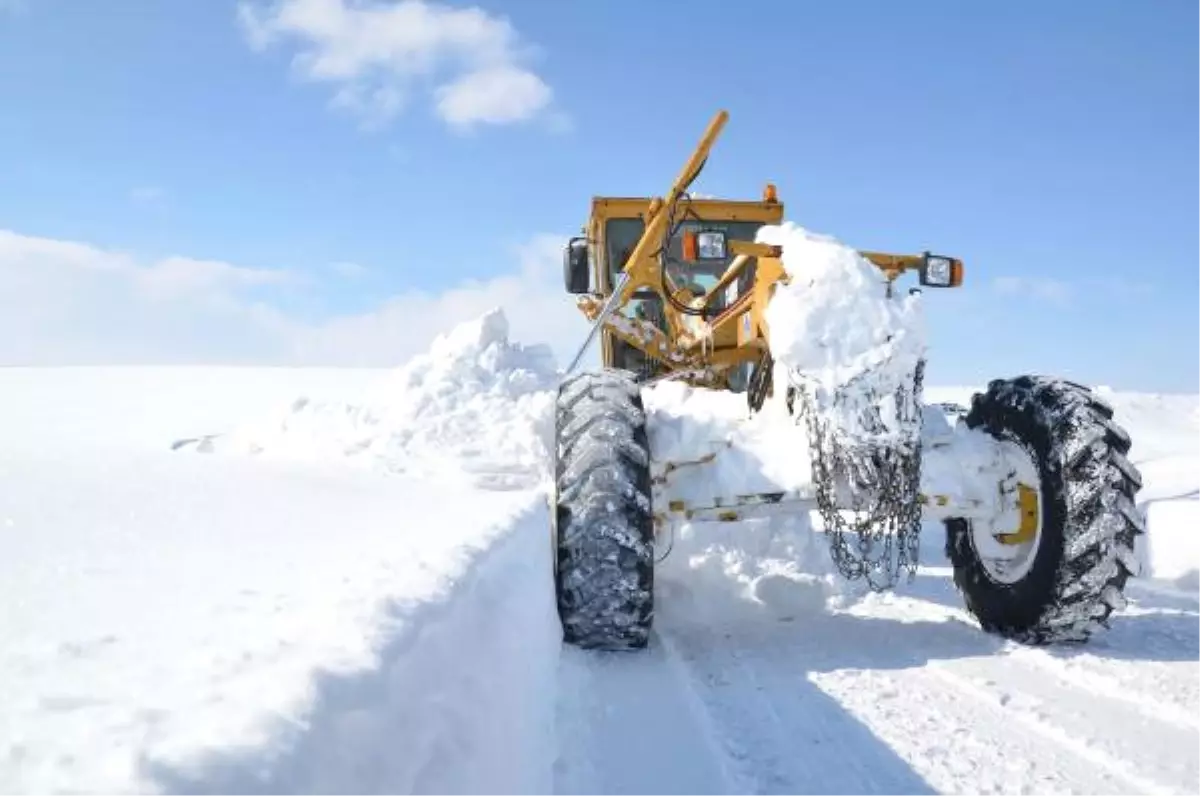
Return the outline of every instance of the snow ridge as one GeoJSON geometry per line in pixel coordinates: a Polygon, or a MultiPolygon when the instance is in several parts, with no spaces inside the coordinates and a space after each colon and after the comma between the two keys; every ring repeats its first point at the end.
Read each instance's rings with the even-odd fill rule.
{"type": "Polygon", "coordinates": [[[357,403],[312,401],[302,396],[264,418],[187,445],[200,451],[250,454],[279,459],[323,462],[347,460],[390,473],[449,479],[466,479],[478,486],[497,489],[519,489],[540,486],[549,476],[549,453],[553,432],[553,402],[558,376],[552,352],[546,345],[523,346],[508,341],[508,321],[502,309],[495,309],[436,338],[427,352],[415,357],[357,403]]]}

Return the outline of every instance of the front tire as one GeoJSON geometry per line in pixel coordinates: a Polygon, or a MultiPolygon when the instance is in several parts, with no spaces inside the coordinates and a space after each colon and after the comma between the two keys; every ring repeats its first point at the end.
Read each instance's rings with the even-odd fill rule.
{"type": "Polygon", "coordinates": [[[654,540],[651,494],[650,452],[643,404],[635,375],[619,369],[575,374],[560,387],[556,409],[556,579],[558,608],[565,642],[581,647],[614,650],[646,647],[653,615],[654,540]]]}
{"type": "Polygon", "coordinates": [[[1135,537],[1146,529],[1134,501],[1141,484],[1140,474],[1126,457],[1132,443],[1127,433],[1113,421],[1113,409],[1086,388],[1063,380],[1027,376],[992,382],[985,393],[975,395],[964,421],[969,428],[982,430],[999,441],[1012,441],[1025,450],[1036,466],[1039,480],[1040,536],[1031,563],[1017,580],[997,579],[980,556],[971,522],[960,518],[947,520],[947,552],[954,569],[954,580],[969,609],[985,630],[1025,643],[1037,644],[1086,640],[1097,630],[1108,625],[1110,615],[1124,606],[1123,590],[1129,577],[1139,572],[1134,550],[1135,537]]]}

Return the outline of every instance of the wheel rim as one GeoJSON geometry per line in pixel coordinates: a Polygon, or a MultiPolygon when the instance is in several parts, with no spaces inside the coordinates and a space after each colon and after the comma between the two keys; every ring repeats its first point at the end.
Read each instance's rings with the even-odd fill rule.
{"type": "Polygon", "coordinates": [[[1036,561],[1043,535],[1042,497],[1039,471],[1032,457],[1024,447],[1011,440],[999,441],[999,454],[1004,462],[1006,475],[999,487],[999,512],[993,522],[973,522],[973,542],[981,564],[988,577],[996,583],[1010,585],[1017,583],[1027,575],[1036,561]]]}

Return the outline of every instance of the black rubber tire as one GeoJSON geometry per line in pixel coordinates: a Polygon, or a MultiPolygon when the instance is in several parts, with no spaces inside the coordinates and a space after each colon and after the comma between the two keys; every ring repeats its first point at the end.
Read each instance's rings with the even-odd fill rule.
{"type": "Polygon", "coordinates": [[[644,409],[635,374],[620,369],[574,374],[559,389],[556,411],[555,512],[556,584],[558,609],[565,642],[584,648],[616,650],[640,649],[647,645],[653,618],[654,538],[651,492],[650,455],[644,409]]]}
{"type": "Polygon", "coordinates": [[[962,519],[947,520],[947,554],[953,566],[954,580],[970,611],[985,630],[1027,644],[1086,641],[1096,630],[1108,626],[1111,613],[1125,606],[1123,591],[1128,578],[1139,571],[1134,551],[1135,537],[1146,529],[1135,502],[1142,478],[1127,457],[1131,444],[1128,434],[1113,421],[1113,409],[1084,386],[1057,379],[1025,375],[1011,380],[993,380],[985,393],[975,395],[964,421],[969,428],[980,429],[995,438],[1017,441],[1031,454],[1040,474],[1042,537],[1032,566],[1024,578],[1010,585],[992,580],[977,555],[969,521],[962,519]]]}

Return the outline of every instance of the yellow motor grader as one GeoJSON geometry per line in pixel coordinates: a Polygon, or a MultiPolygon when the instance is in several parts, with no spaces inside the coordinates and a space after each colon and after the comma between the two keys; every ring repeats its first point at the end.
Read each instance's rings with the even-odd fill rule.
{"type": "MultiPolygon", "coordinates": [[[[1134,501],[1142,479],[1127,457],[1131,442],[1107,403],[1084,386],[1052,377],[1026,375],[993,381],[958,412],[957,424],[930,432],[922,399],[922,360],[903,394],[873,397],[876,414],[890,408],[910,432],[879,446],[842,439],[823,417],[829,406],[808,395],[802,378],[785,386],[787,410],[807,429],[810,489],[713,496],[698,503],[672,492],[672,481],[684,470],[712,463],[713,454],[686,462],[654,461],[641,392],[662,380],[678,380],[698,388],[745,393],[749,413],[759,412],[775,391],[776,368],[766,311],[777,289],[791,280],[782,248],[757,241],[760,229],[784,221],[784,207],[770,183],[757,202],[692,197],[689,193],[729,115],[717,113],[666,195],[654,198],[595,197],[582,236],[571,239],[564,250],[564,283],[593,326],[558,390],[552,515],[558,609],[566,642],[587,648],[636,649],[648,644],[654,613],[654,571],[658,530],[673,522],[732,521],[779,512],[820,512],[836,567],[848,578],[865,578],[873,588],[890,588],[903,568],[915,573],[922,522],[941,522],[946,530],[946,550],[966,606],[985,630],[1028,643],[1085,640],[1123,606],[1126,580],[1138,571],[1133,542],[1145,525],[1134,501]],[[579,369],[584,354],[599,338],[602,368],[579,369]]],[[[963,261],[945,255],[858,252],[878,269],[881,289],[891,300],[896,280],[913,271],[922,287],[953,288],[963,284],[963,261]]]]}

